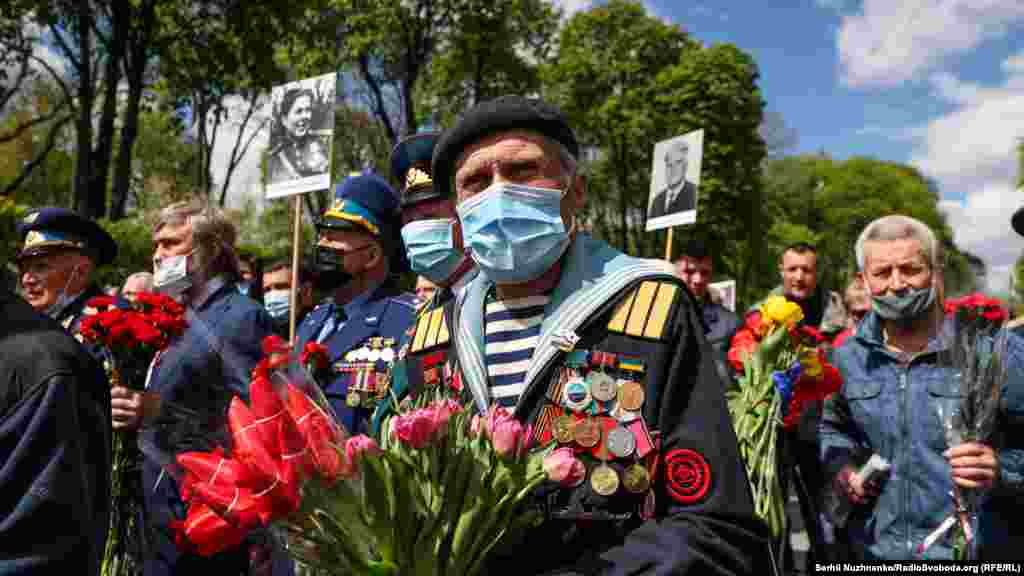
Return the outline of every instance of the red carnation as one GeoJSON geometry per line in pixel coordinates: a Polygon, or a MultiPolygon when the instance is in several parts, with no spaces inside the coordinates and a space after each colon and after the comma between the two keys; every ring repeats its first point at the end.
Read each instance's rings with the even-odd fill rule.
{"type": "Polygon", "coordinates": [[[287,342],[279,336],[275,335],[271,335],[264,338],[262,342],[262,350],[265,355],[282,354],[288,354],[291,349],[287,342]]]}
{"type": "Polygon", "coordinates": [[[303,365],[312,365],[313,370],[321,370],[326,368],[329,364],[328,357],[328,351],[326,347],[318,342],[307,342],[300,357],[300,363],[303,365]]]}
{"type": "Polygon", "coordinates": [[[110,308],[115,306],[115,298],[108,296],[96,296],[89,299],[86,303],[86,307],[97,309],[97,310],[110,308]]]}

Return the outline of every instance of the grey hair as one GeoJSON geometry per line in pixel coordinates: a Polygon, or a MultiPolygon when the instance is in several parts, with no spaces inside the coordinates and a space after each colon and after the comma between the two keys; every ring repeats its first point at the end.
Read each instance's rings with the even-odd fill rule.
{"type": "Polygon", "coordinates": [[[944,261],[942,245],[938,241],[934,231],[924,223],[914,218],[898,214],[880,217],[868,224],[858,237],[855,246],[856,261],[859,270],[863,272],[865,264],[864,244],[871,241],[886,241],[910,239],[916,240],[920,243],[923,256],[933,270],[942,270],[944,261]]]}
{"type": "Polygon", "coordinates": [[[146,291],[152,291],[154,278],[152,273],[143,271],[142,271],[131,274],[127,277],[122,285],[122,288],[132,281],[138,279],[142,281],[146,291]]]}
{"type": "Polygon", "coordinates": [[[241,276],[235,248],[237,233],[235,226],[222,211],[198,199],[192,199],[173,203],[161,209],[156,216],[153,225],[153,235],[166,225],[179,226],[186,224],[190,225],[193,245],[199,251],[202,261],[209,266],[208,273],[210,277],[219,274],[227,274],[235,281],[241,276]]]}

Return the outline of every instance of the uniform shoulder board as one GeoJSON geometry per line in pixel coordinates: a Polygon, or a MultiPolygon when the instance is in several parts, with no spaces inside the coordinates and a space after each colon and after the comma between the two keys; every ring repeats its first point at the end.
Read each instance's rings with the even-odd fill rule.
{"type": "Polygon", "coordinates": [[[680,287],[676,282],[668,280],[645,280],[635,287],[625,292],[623,297],[615,309],[607,326],[608,331],[627,335],[661,341],[669,336],[668,326],[672,311],[680,293],[680,287]]]}
{"type": "Polygon", "coordinates": [[[449,327],[447,325],[446,306],[438,306],[423,311],[417,316],[409,350],[409,352],[414,354],[440,346],[447,345],[450,339],[449,327]]]}

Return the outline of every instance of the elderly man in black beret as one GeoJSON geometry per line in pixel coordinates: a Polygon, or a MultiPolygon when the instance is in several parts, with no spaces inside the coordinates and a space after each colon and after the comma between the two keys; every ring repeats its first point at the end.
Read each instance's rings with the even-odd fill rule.
{"type": "MultiPolygon", "coordinates": [[[[517,574],[765,574],[771,572],[766,526],[756,518],[744,466],[740,459],[723,391],[693,298],[668,262],[632,258],[579,230],[577,216],[586,199],[584,179],[577,172],[578,143],[559,110],[539,100],[506,96],[477,105],[437,142],[432,162],[435,191],[454,194],[464,242],[480,272],[455,299],[451,324],[445,331],[453,351],[447,371],[459,374],[466,393],[481,412],[496,404],[530,425],[538,445],[568,447],[585,468],[585,476],[547,482],[535,496],[545,521],[529,532],[524,542],[496,550],[488,574],[514,567],[517,574]]],[[[415,330],[429,329],[433,322],[420,321],[415,330]]]]}
{"type": "MultiPolygon", "coordinates": [[[[100,266],[111,263],[117,255],[117,245],[111,236],[96,223],[64,208],[44,207],[30,212],[18,223],[18,232],[24,242],[16,258],[23,296],[34,309],[56,320],[81,342],[78,328],[85,314],[86,302],[93,297],[104,295],[103,289],[94,282],[94,272],[100,266]]],[[[86,348],[101,364],[106,358],[106,352],[98,346],[86,344],[86,348]]],[[[128,305],[119,300],[119,305],[128,305]]]]}

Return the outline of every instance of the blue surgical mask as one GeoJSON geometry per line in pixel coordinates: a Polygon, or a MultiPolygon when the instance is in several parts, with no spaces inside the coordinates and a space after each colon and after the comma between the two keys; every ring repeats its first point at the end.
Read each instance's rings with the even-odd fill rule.
{"type": "Polygon", "coordinates": [[[889,320],[910,320],[918,318],[930,309],[935,300],[935,292],[934,285],[927,288],[916,289],[909,288],[890,295],[872,296],[872,308],[881,318],[889,320]]]}
{"type": "Polygon", "coordinates": [[[179,298],[193,285],[194,270],[190,270],[190,257],[198,251],[194,249],[187,254],[171,256],[158,259],[154,259],[154,288],[156,292],[179,298]]]}
{"type": "Polygon", "coordinates": [[[287,318],[290,310],[290,290],[272,290],[264,293],[264,306],[270,316],[276,320],[287,318]]]}
{"type": "Polygon", "coordinates": [[[456,248],[454,242],[454,231],[455,221],[450,219],[431,219],[411,222],[402,227],[401,232],[412,271],[425,277],[435,284],[446,285],[467,259],[465,251],[456,248]]]}
{"type": "Polygon", "coordinates": [[[473,259],[483,273],[497,283],[524,283],[538,278],[553,266],[569,246],[570,237],[561,217],[560,206],[564,191],[498,182],[479,194],[460,203],[457,208],[467,246],[473,259]]]}

